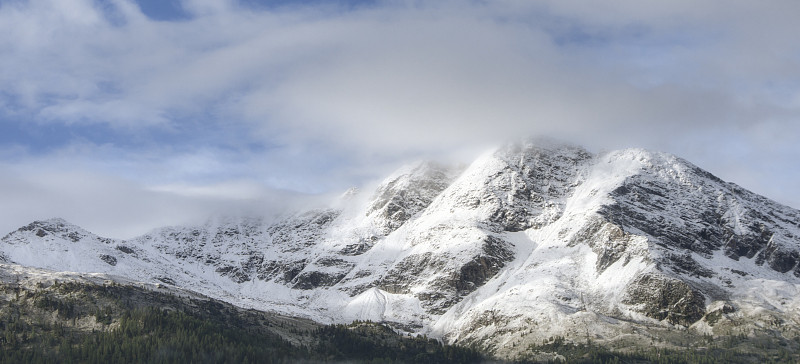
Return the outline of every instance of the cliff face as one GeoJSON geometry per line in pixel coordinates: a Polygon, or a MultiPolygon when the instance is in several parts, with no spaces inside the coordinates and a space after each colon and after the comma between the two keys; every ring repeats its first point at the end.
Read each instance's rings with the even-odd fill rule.
{"type": "Polygon", "coordinates": [[[697,334],[721,334],[734,321],[744,328],[758,328],[774,319],[781,320],[784,335],[797,331],[800,311],[800,213],[721,180],[686,161],[670,155],[634,149],[594,155],[578,147],[532,142],[508,145],[488,153],[463,170],[424,162],[398,170],[373,191],[362,191],[322,208],[288,213],[278,220],[218,218],[196,227],[167,227],[128,241],[101,238],[62,220],[37,221],[5,236],[0,245],[0,261],[55,270],[106,273],[141,281],[174,285],[242,306],[302,315],[324,322],[364,319],[389,322],[401,329],[435,335],[456,343],[473,343],[504,356],[517,355],[525,346],[554,336],[612,342],[675,327],[697,334]]]}

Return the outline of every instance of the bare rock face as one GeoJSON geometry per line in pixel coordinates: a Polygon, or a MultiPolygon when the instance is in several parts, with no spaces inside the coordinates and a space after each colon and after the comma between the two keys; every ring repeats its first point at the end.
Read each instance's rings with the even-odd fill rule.
{"type": "Polygon", "coordinates": [[[778,272],[785,273],[794,270],[795,276],[800,276],[800,266],[797,265],[800,260],[800,253],[796,250],[779,245],[770,240],[768,241],[763,250],[760,251],[756,258],[757,265],[766,263],[769,267],[778,272]]]}
{"type": "Polygon", "coordinates": [[[271,243],[268,248],[275,253],[269,261],[265,261],[259,268],[261,273],[258,277],[263,280],[274,280],[295,289],[308,290],[331,286],[341,280],[353,265],[335,257],[322,257],[316,256],[327,252],[313,249],[326,241],[326,231],[333,226],[341,214],[341,210],[331,209],[316,209],[307,212],[294,215],[280,221],[267,229],[272,239],[271,243]],[[279,257],[283,259],[273,259],[279,257]]]}
{"type": "Polygon", "coordinates": [[[542,146],[532,143],[510,144],[477,161],[465,171],[461,178],[443,192],[440,202],[447,202],[451,208],[478,211],[483,226],[495,233],[506,231],[513,232],[546,226],[559,218],[563,212],[566,199],[584,178],[583,169],[592,159],[592,155],[582,148],[560,145],[548,145],[542,146]]]}
{"type": "Polygon", "coordinates": [[[117,258],[111,255],[102,254],[99,256],[101,260],[112,266],[115,266],[117,263],[117,258]]]}
{"type": "Polygon", "coordinates": [[[310,290],[315,288],[331,286],[335,284],[345,276],[345,274],[334,274],[315,271],[303,271],[291,281],[292,285],[292,288],[304,290],[310,290]]]}
{"type": "Polygon", "coordinates": [[[565,199],[582,180],[581,167],[594,157],[582,148],[559,145],[542,147],[531,143],[509,145],[496,154],[498,159],[505,163],[502,171],[492,176],[487,185],[493,187],[494,202],[498,205],[489,220],[500,225],[504,231],[521,231],[532,227],[537,228],[551,223],[560,217],[563,212],[565,199]]]}
{"type": "Polygon", "coordinates": [[[290,280],[286,281],[295,289],[309,290],[321,287],[329,287],[334,285],[340,281],[352,270],[353,266],[351,262],[341,259],[335,256],[323,256],[312,261],[307,265],[297,274],[290,280]]]}
{"type": "Polygon", "coordinates": [[[702,318],[705,314],[705,299],[703,294],[689,286],[686,282],[662,276],[650,274],[644,274],[634,281],[627,289],[624,303],[634,306],[642,313],[657,320],[666,320],[671,323],[689,326],[702,318]]]}
{"type": "MultiPolygon", "coordinates": [[[[727,183],[679,158],[654,154],[640,173],[629,177],[611,193],[614,203],[603,206],[599,213],[625,231],[631,230],[646,235],[657,245],[672,252],[671,257],[691,252],[710,258],[716,251],[722,251],[728,257],[734,260],[755,258],[758,265],[765,264],[775,270],[783,273],[793,270],[799,275],[798,262],[800,251],[795,234],[800,218],[797,211],[775,203],[732,184],[727,183]]],[[[662,263],[693,275],[711,275],[697,264],[686,264],[685,260],[666,259],[662,263]]]]}
{"type": "Polygon", "coordinates": [[[446,167],[435,163],[425,162],[405,169],[386,180],[375,192],[372,202],[367,209],[367,215],[374,217],[383,235],[387,235],[401,226],[407,221],[425,209],[439,193],[443,191],[452,182],[454,172],[446,167]]]}
{"type": "Polygon", "coordinates": [[[584,225],[573,235],[568,243],[572,246],[583,244],[589,245],[597,256],[595,267],[596,272],[599,274],[603,273],[608,267],[622,259],[623,261],[628,262],[633,256],[640,255],[642,251],[637,251],[634,241],[634,236],[622,230],[619,226],[600,217],[592,219],[584,225]]]}
{"type": "Polygon", "coordinates": [[[514,254],[509,248],[507,243],[493,236],[487,236],[482,247],[481,254],[474,256],[468,261],[460,267],[457,273],[452,280],[448,282],[448,286],[455,288],[459,296],[465,296],[484,284],[504,267],[506,263],[514,258],[514,254]]]}
{"type": "Polygon", "coordinates": [[[490,235],[482,238],[477,250],[470,252],[470,256],[463,260],[454,261],[446,254],[437,254],[432,252],[410,255],[396,264],[378,283],[378,287],[388,292],[398,294],[413,294],[419,299],[423,308],[434,314],[441,314],[460,300],[480,287],[497,274],[514,256],[507,242],[490,235]]]}

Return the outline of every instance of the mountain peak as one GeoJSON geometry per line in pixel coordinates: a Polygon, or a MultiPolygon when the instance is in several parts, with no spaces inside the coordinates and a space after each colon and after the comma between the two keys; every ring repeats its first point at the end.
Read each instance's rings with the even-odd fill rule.
{"type": "Polygon", "coordinates": [[[110,273],[152,283],[167,283],[246,306],[308,316],[323,321],[341,322],[354,319],[379,319],[403,330],[435,335],[451,343],[476,344],[508,358],[554,336],[614,343],[622,338],[648,339],[681,325],[681,336],[728,335],[743,324],[747,332],[771,329],[774,322],[782,322],[781,332],[800,337],[796,312],[800,302],[800,213],[731,184],[674,155],[636,148],[593,154],[580,147],[550,140],[531,139],[505,145],[482,155],[464,170],[422,161],[398,169],[374,190],[357,192],[357,201],[301,210],[276,220],[216,219],[200,226],[163,228],[136,239],[120,241],[98,238],[59,218],[35,222],[7,236],[0,245],[0,260],[58,270],[110,273]]]}
{"type": "Polygon", "coordinates": [[[39,237],[43,237],[49,235],[56,235],[65,237],[74,241],[80,240],[81,237],[90,234],[92,234],[76,225],[70,223],[62,218],[51,218],[44,220],[37,220],[25,226],[21,227],[5,237],[9,237],[15,233],[31,232],[35,234],[39,237]]]}
{"type": "Polygon", "coordinates": [[[459,170],[438,163],[427,161],[423,161],[407,165],[399,169],[387,178],[383,182],[376,190],[371,203],[367,209],[366,214],[375,218],[375,222],[383,233],[387,234],[397,229],[408,220],[427,208],[436,196],[449,186],[459,170]]]}

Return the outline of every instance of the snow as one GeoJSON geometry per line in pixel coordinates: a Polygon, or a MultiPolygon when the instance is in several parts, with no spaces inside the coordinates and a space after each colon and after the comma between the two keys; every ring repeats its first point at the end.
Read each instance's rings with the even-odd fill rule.
{"type": "Polygon", "coordinates": [[[374,287],[356,296],[344,307],[341,319],[345,321],[364,320],[370,320],[376,322],[396,322],[414,326],[421,326],[426,315],[416,298],[407,295],[393,294],[374,287]]]}
{"type": "MultiPolygon", "coordinates": [[[[666,255],[685,251],[660,244],[660,239],[632,226],[618,226],[602,214],[604,208],[620,202],[614,192],[629,183],[668,188],[661,210],[647,210],[635,204],[635,211],[651,221],[686,229],[702,228],[703,221],[685,218],[685,207],[707,202],[722,212],[719,219],[735,235],[747,234],[754,218],[763,216],[774,237],[770,244],[796,251],[800,248],[800,213],[697,172],[695,167],[677,157],[636,148],[593,155],[574,147],[525,145],[488,151],[463,171],[424,163],[404,167],[373,188],[352,189],[326,206],[292,212],[276,220],[217,217],[200,226],[166,227],[126,241],[101,238],[59,219],[38,222],[35,228],[13,232],[1,240],[0,255],[17,264],[67,273],[35,273],[40,274],[100,274],[97,278],[165,285],[158,279],[171,278],[175,286],[246,307],[305,317],[326,323],[365,320],[389,322],[453,342],[478,342],[498,348],[519,347],[555,336],[613,340],[640,335],[634,328],[670,325],[645,316],[624,302],[627,287],[643,273],[662,274],[707,289],[709,310],[718,309],[722,300],[711,295],[725,296],[739,308],[736,315],[759,317],[765,312],[795,320],[800,316],[800,279],[791,272],[781,273],[744,256],[734,261],[718,249],[709,254],[693,252],[688,256],[715,274],[708,278],[657,266],[666,255]],[[488,256],[484,246],[491,237],[512,254],[495,273],[473,291],[459,292],[445,285],[475,258],[488,256]],[[381,213],[378,198],[395,198],[411,207],[403,221],[381,213]],[[317,273],[342,278],[306,290],[293,288],[301,273],[317,273]],[[600,253],[618,248],[616,259],[599,271],[600,253]],[[344,253],[348,246],[365,244],[365,251],[344,253]],[[103,255],[116,257],[115,266],[103,261],[103,255]],[[39,227],[55,231],[38,237],[39,227]],[[439,300],[425,298],[432,293],[446,296],[439,300]],[[525,213],[524,219],[513,220],[514,214],[525,213]],[[234,280],[235,271],[248,279],[234,280]],[[295,265],[294,279],[286,272],[295,265]],[[134,250],[126,254],[119,246],[134,250]],[[385,282],[400,282],[397,288],[385,282]],[[507,222],[519,232],[503,226],[507,222]]],[[[713,327],[703,321],[692,327],[699,332],[713,332],[713,327]]],[[[18,266],[3,264],[0,272],[20,271],[18,266]]]]}

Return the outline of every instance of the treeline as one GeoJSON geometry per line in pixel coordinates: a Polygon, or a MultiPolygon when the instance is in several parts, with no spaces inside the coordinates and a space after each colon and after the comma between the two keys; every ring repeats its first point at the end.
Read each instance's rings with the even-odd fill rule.
{"type": "Polygon", "coordinates": [[[333,360],[339,360],[352,359],[366,361],[386,363],[470,363],[479,362],[484,359],[479,352],[473,349],[441,344],[436,340],[423,337],[402,337],[379,325],[369,322],[362,322],[355,325],[331,325],[320,328],[317,333],[323,343],[322,351],[333,355],[326,359],[333,360]]]}
{"type": "Polygon", "coordinates": [[[465,363],[482,361],[482,357],[474,350],[441,344],[435,340],[402,336],[379,324],[366,322],[348,326],[343,325],[299,327],[284,319],[266,322],[265,315],[239,311],[222,303],[190,301],[184,306],[171,299],[167,306],[159,296],[149,307],[121,303],[126,300],[115,294],[116,299],[108,300],[112,293],[119,293],[122,287],[92,288],[61,285],[24,294],[16,300],[6,302],[0,310],[0,363],[294,363],[298,362],[427,363],[465,363]],[[76,330],[76,320],[87,320],[99,323],[102,330],[92,331],[76,330]],[[59,317],[56,321],[42,319],[48,317],[59,317]]]}
{"type": "MultiPolygon", "coordinates": [[[[485,360],[479,351],[468,348],[445,345],[433,339],[400,335],[383,325],[371,322],[355,322],[349,325],[322,326],[308,321],[251,310],[243,310],[219,301],[181,297],[132,286],[60,283],[28,290],[10,285],[0,286],[0,363],[305,363],[345,362],[350,363],[473,363],[485,360]]],[[[552,362],[585,363],[798,363],[800,340],[782,341],[772,337],[732,336],[714,340],[709,337],[703,349],[685,349],[641,348],[623,352],[613,351],[592,343],[570,343],[560,336],[529,347],[519,363],[541,362],[544,353],[558,353],[558,361],[550,354],[552,362]]]]}
{"type": "Polygon", "coordinates": [[[147,308],[123,312],[117,328],[108,332],[94,332],[83,335],[65,330],[59,326],[41,327],[22,334],[23,341],[18,339],[1,343],[0,362],[5,363],[213,363],[283,363],[287,359],[304,357],[305,353],[275,335],[248,333],[195,317],[179,311],[166,311],[154,308],[147,308]]]}

